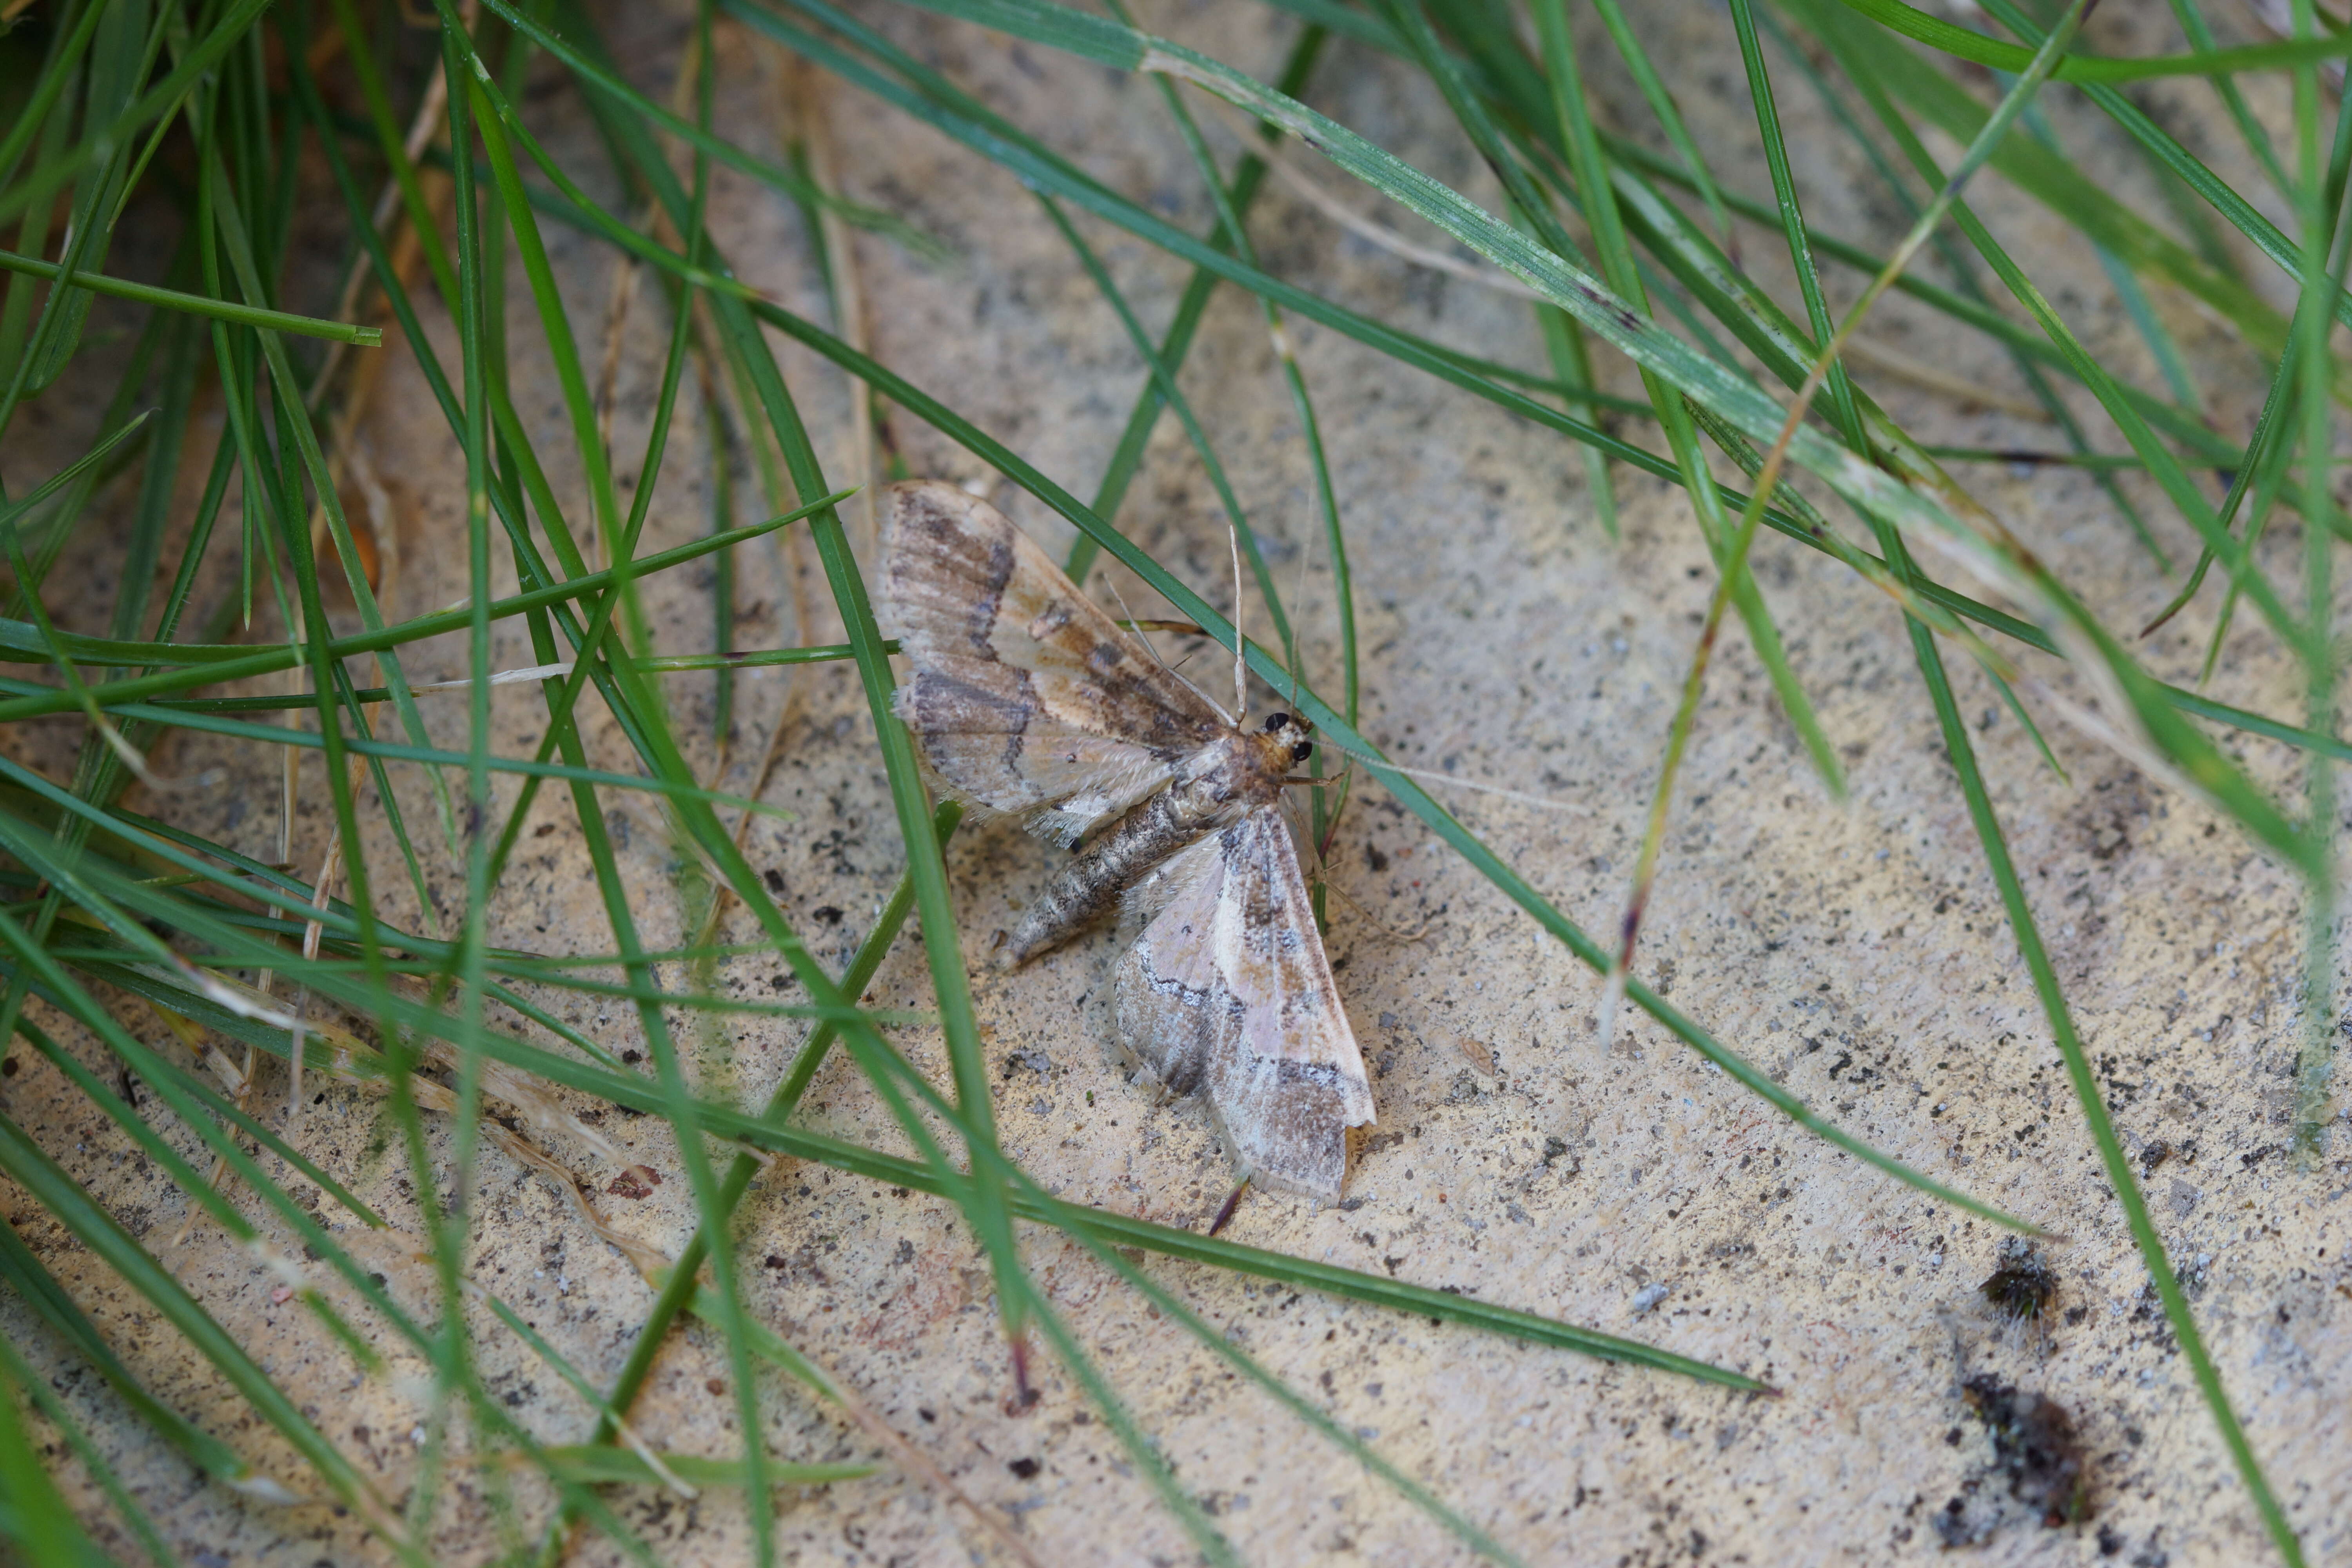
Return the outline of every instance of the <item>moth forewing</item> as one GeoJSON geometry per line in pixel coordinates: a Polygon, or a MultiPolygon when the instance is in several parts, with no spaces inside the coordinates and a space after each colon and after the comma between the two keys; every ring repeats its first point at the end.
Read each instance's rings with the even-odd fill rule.
{"type": "Polygon", "coordinates": [[[1024,813],[1051,837],[1092,840],[1030,904],[1002,956],[1015,963],[1066,940],[1111,911],[1130,890],[1160,907],[1119,969],[1118,1026],[1130,1051],[1174,1093],[1201,1093],[1252,1179],[1326,1198],[1337,1196],[1346,1171],[1345,1129],[1372,1120],[1370,1087],[1312,918],[1296,848],[1278,805],[1289,767],[1310,753],[1302,725],[1284,712],[1243,729],[1081,594],[1037,546],[992,507],[945,483],[894,485],[879,604],[912,668],[897,705],[935,776],[953,794],[1000,811],[1024,813]]]}
{"type": "Polygon", "coordinates": [[[1076,590],[1038,547],[991,505],[940,481],[918,481],[888,487],[889,534],[878,604],[913,670],[895,702],[934,771],[955,795],[1003,812],[1061,814],[1048,819],[1056,833],[1075,839],[1061,817],[1078,816],[1089,826],[1136,804],[1169,777],[1178,763],[1227,730],[1218,711],[1076,590]]]}
{"type": "Polygon", "coordinates": [[[1133,904],[1140,911],[1159,907],[1119,966],[1115,995],[1118,1027],[1126,1047],[1172,1092],[1202,1094],[1237,1159],[1253,1181],[1327,1200],[1338,1197],[1346,1171],[1345,1129],[1371,1123],[1375,1113],[1363,1065],[1318,936],[1289,829],[1276,808],[1267,805],[1184,852],[1146,880],[1133,904]]]}

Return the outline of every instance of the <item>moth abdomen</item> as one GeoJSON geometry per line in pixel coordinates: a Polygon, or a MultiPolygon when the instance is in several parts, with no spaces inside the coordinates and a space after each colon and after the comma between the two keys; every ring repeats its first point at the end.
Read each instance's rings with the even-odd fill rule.
{"type": "Polygon", "coordinates": [[[1127,889],[1157,865],[1202,834],[1204,825],[1192,794],[1171,787],[1153,795],[1122,817],[1060,870],[1024,913],[1002,960],[1013,966],[1071,938],[1113,910],[1127,889]]]}

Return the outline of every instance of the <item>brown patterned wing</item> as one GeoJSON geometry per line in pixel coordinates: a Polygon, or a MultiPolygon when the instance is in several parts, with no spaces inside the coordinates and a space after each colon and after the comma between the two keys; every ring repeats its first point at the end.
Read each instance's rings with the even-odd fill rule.
{"type": "Polygon", "coordinates": [[[1167,900],[1118,967],[1116,997],[1118,1027],[1128,1046],[1173,1092],[1203,1094],[1239,1166],[1257,1182],[1327,1200],[1338,1198],[1346,1173],[1345,1128],[1371,1123],[1375,1113],[1363,1064],[1319,940],[1291,836],[1276,807],[1266,806],[1173,858],[1137,889],[1140,900],[1167,900]]]}
{"type": "Polygon", "coordinates": [[[995,508],[942,481],[915,481],[887,487],[889,531],[881,580],[880,607],[914,669],[896,705],[934,770],[956,793],[1002,811],[1054,810],[1066,837],[1137,802],[1164,783],[1175,763],[1228,727],[1214,707],[1083,595],[1041,550],[995,508]]]}

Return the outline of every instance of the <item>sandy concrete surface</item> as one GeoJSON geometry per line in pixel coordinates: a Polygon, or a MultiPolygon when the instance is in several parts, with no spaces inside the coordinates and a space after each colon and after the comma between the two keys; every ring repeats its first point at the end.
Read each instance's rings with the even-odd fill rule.
{"type": "MultiPolygon", "coordinates": [[[[2228,1564],[2268,1561],[2261,1530],[2169,1332],[2031,993],[1896,616],[1886,600],[1814,552],[1767,534],[1754,565],[1848,771],[1851,798],[1828,796],[1740,637],[1717,665],[1669,833],[1640,969],[1679,1008],[1851,1132],[2063,1237],[2046,1310],[2019,1324],[1979,1286],[2000,1266],[2000,1237],[1807,1136],[1637,1016],[1603,1053],[1596,979],[1374,787],[1341,824],[1328,867],[1338,980],[1373,1072],[1381,1121],[1357,1151],[1344,1204],[1253,1197],[1228,1233],[1256,1244],[1520,1307],[1752,1373],[1783,1392],[1738,1394],[1184,1266],[1151,1271],[1234,1342],[1529,1563],[2228,1564]],[[2067,1413],[2092,1515],[2047,1527],[2014,1495],[1962,1384],[1986,1377],[2067,1413]]],[[[2314,1563],[2352,1558],[2352,1132],[2313,1170],[2286,1154],[2302,911],[2294,880],[2199,803],[2042,712],[2063,780],[1988,684],[1955,659],[1957,683],[2011,844],[2137,1167],[2222,1373],[2314,1563]]],[[[1362,631],[1364,731],[1402,761],[1538,793],[1558,809],[1445,794],[1475,831],[1588,931],[1612,931],[1712,571],[1679,491],[1622,472],[1623,539],[1601,533],[1578,453],[1562,441],[1334,335],[1289,325],[1315,395],[1344,510],[1362,631]]],[[[992,1287],[947,1203],[815,1169],[779,1165],[738,1225],[756,1312],[823,1360],[1046,1563],[1175,1564],[1196,1555],[1065,1370],[1041,1357],[1042,1400],[1011,1415],[992,1287]]],[[[816,83],[839,178],[859,198],[948,241],[938,265],[862,236],[854,243],[875,353],[1084,496],[1091,492],[1141,379],[1135,356],[1077,262],[1014,180],[833,83],[816,83]]],[[[961,833],[950,847],[1008,1148],[1065,1197],[1202,1226],[1225,1194],[1226,1167],[1197,1111],[1153,1105],[1105,1047],[1111,932],[1008,976],[985,963],[1053,852],[1003,825],[961,833]]],[[[1404,1501],[1051,1233],[1029,1234],[1030,1266],[1178,1473],[1255,1563],[1449,1563],[1467,1553],[1404,1501]]],[[[303,1407],[396,1500],[416,1469],[421,1362],[383,1341],[390,1370],[373,1378],[37,1059],[7,1081],[7,1109],[113,1208],[303,1407]]],[[[757,822],[747,852],[831,963],[866,935],[904,863],[863,699],[847,668],[744,675],[725,787],[743,789],[781,713],[786,725],[767,796],[796,816],[757,822]]],[[[1326,554],[1299,432],[1255,302],[1221,290],[1183,375],[1283,580],[1297,584],[1307,672],[1327,696],[1339,689],[1326,554]]],[[[1098,68],[887,6],[872,17],[1097,174],[1196,230],[1209,211],[1150,87],[1098,68]]],[[[470,1258],[476,1274],[595,1378],[609,1381],[652,1297],[628,1260],[599,1240],[541,1173],[486,1152],[470,1258]]],[[[10,1297],[0,1323],[90,1426],[192,1563],[359,1564],[391,1560],[358,1521],[326,1507],[245,1502],[195,1478],[10,1297]]],[[[1252,222],[1266,266],[1372,315],[1523,365],[1541,363],[1524,305],[1348,237],[1278,184],[1252,222]]],[[[390,609],[448,604],[464,590],[462,462],[402,348],[363,435],[398,552],[390,609]]],[[[2116,626],[2135,626],[2171,594],[2095,487],[2080,474],[1969,466],[1959,477],[2116,626]]],[[[896,1566],[1013,1560],[936,1492],[889,1464],[867,1479],[778,1499],[785,1561],[896,1566]]],[[[268,1471],[308,1483],[299,1464],[233,1394],[20,1192],[6,1215],[162,1395],[268,1471]]],[[[1326,110],[1492,205],[1497,192],[1424,80],[1359,47],[1335,47],[1309,96],[1326,110]]],[[[611,951],[569,802],[549,792],[535,808],[493,916],[493,940],[552,953],[611,951]]],[[[331,1085],[298,1132],[300,1147],[406,1229],[370,1247],[412,1308],[435,1311],[427,1272],[409,1259],[416,1199],[381,1101],[331,1085]]],[[[567,1100],[623,1158],[550,1137],[620,1230],[674,1252],[693,1208],[668,1130],[567,1100]],[[613,1190],[619,1165],[641,1162],[663,1179],[613,1190]]],[[[1684,5],[1643,20],[1678,67],[1681,97],[1728,184],[1768,191],[1726,16],[1684,5]]],[[[1219,603],[1230,602],[1217,505],[1172,420],[1163,420],[1121,525],[1219,603]]],[[[2097,350],[2156,384],[2094,257],[2042,211],[1989,181],[1980,206],[2097,350]]],[[[276,759],[183,736],[161,771],[220,780],[136,804],[274,858],[276,759]]],[[[697,1326],[673,1336],[636,1418],[657,1446],[721,1456],[739,1443],[723,1344],[697,1326]]],[[[1903,219],[1792,79],[1783,99],[1811,216],[1833,232],[1890,244],[1903,219]]],[[[721,174],[715,232],[745,278],[823,315],[806,236],[788,202],[721,174]]],[[[667,1563],[731,1563],[750,1552],[740,1496],[622,1489],[614,1503],[667,1563]]],[[[796,546],[744,551],[739,647],[831,638],[824,590],[796,546]]],[[[480,1315],[478,1353],[490,1391],[546,1441],[583,1441],[593,1418],[562,1382],[480,1315]]],[[[605,793],[651,945],[689,936],[661,815],[642,794],[605,793]]],[[[709,1093],[758,1101],[781,1074],[799,1026],[755,1016],[683,1035],[709,1093]]],[[[801,81],[722,27],[721,128],[747,146],[776,147],[801,81]]],[[[2039,425],[1862,368],[1897,418],[1930,440],[2042,447],[2039,425]]],[[[1160,5],[1147,26],[1270,76],[1294,24],[1237,5],[1160,5]]],[[[549,1500],[527,1489],[503,1522],[477,1473],[450,1476],[434,1514],[436,1560],[486,1561],[549,1500]]],[[[573,516],[585,515],[545,356],[517,274],[513,321],[519,403],[573,516]]],[[[2175,295],[2155,296],[2194,357],[2219,426],[2242,433],[2263,372],[2175,295]]],[[[1898,300],[1871,328],[1881,342],[2014,398],[2015,375],[1994,350],[1898,300]]],[[[641,289],[625,338],[615,436],[631,481],[658,375],[667,313],[641,289]]],[[[793,1385],[767,1388],[767,1440],[782,1458],[871,1458],[875,1443],[793,1385]]],[[[2275,713],[2298,710],[2292,670],[2242,616],[2215,693],[2275,713]]],[[[662,547],[708,526],[698,423],[682,422],[647,542],[662,547]]],[[[1091,222],[1081,226],[1155,330],[1186,275],[1164,256],[1091,222]]],[[[798,349],[781,355],[830,468],[850,483],[845,384],[798,349]]],[[[854,1068],[829,1063],[808,1096],[813,1127],[902,1146],[854,1068]]],[[[675,7],[615,15],[616,47],[646,87],[666,93],[685,34],[675,7]]],[[[590,353],[611,288],[611,252],[551,228],[549,240],[590,353]]],[[[665,650],[710,643],[708,576],[698,566],[647,585],[665,650]]],[[[2143,164],[2077,101],[2052,108],[2083,153],[2151,212],[2143,164]]],[[[887,429],[911,471],[991,485],[992,476],[902,410],[887,429]]],[[[2148,100],[2234,176],[2231,138],[2201,90],[2148,100]]],[[[2191,679],[2219,599],[2142,645],[2168,679],[2191,679]]],[[[919,1009],[929,990],[917,945],[902,939],[871,990],[875,1005],[919,1009]]],[[[79,449],[72,410],[19,421],[15,462],[79,449]]],[[[709,678],[674,679],[674,719],[714,769],[709,678]]],[[[643,1044],[625,1010],[574,997],[558,1010],[616,1051],[643,1044]]],[[[315,763],[305,773],[294,862],[314,868],[329,817],[315,763]]],[[[497,702],[502,750],[538,740],[536,689],[505,689],[497,702]]],[[[561,95],[534,99],[568,159],[603,169],[561,95]]],[[[2229,740],[2257,776],[2299,790],[2295,759],[2263,742],[2229,740]]],[[[729,963],[730,994],[793,994],[771,959],[729,963]]],[[[451,921],[463,895],[445,843],[425,835],[433,899],[451,921]]],[[[990,491],[1052,549],[1068,527],[1005,485],[990,491]]],[[[389,909],[413,921],[387,836],[367,846],[389,909]]],[[[1769,232],[1742,234],[1745,260],[1792,302],[1769,232]]],[[[587,722],[593,761],[635,764],[601,709],[587,722]]],[[[2192,553],[2151,488],[2130,481],[2177,562],[2192,553]]],[[[461,673],[462,641],[419,649],[418,679],[461,673]]],[[[84,576],[98,604],[117,559],[95,525],[84,576]]],[[[63,726],[33,726],[8,743],[57,765],[63,726]]],[[[1621,76],[1595,82],[1608,113],[1647,123],[1621,76]]],[[[2264,549],[2284,578],[2301,536],[2283,516],[2264,549]]],[[[944,1082],[935,1029],[896,1037],[944,1082]]],[[[462,705],[430,708],[436,736],[462,745],[462,705]]],[[[517,622],[499,632],[499,661],[532,662],[517,622]]],[[[2156,52],[2149,35],[2100,34],[2102,47],[2156,52]]],[[[431,816],[419,779],[400,781],[414,821],[431,816]]],[[[572,1561],[624,1561],[582,1536],[572,1561]]]]}

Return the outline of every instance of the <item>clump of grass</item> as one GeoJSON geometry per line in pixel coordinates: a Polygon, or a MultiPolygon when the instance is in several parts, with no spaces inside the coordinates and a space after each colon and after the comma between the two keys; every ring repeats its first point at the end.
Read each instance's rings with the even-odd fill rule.
{"type": "MultiPolygon", "coordinates": [[[[2022,1233],[2016,1215],[1924,1175],[1822,1116],[1641,980],[1637,938],[1710,657],[1734,616],[1826,788],[1844,789],[1842,768],[1748,564],[1759,529],[1810,546],[1904,611],[1908,645],[2042,1016],[2166,1318],[2275,1552],[2300,1563],[2300,1547],[2241,1426],[2102,1100],[1945,665],[1956,648],[2030,727],[2059,710],[2024,653],[2056,654],[2102,698],[2104,733],[2134,762],[2194,789],[2304,882],[2305,1034],[2294,1137],[2307,1157],[2325,1138],[2334,1049],[2334,542],[2351,530],[2329,488],[2352,115],[2329,126],[2321,68],[2348,46],[2298,5],[2295,37],[2221,49],[2193,0],[2178,0],[2185,49],[2117,61],[2083,52],[2081,3],[2045,16],[1991,0],[1981,36],[1887,0],[1732,0],[1730,31],[1747,76],[1770,199],[1722,180],[1675,108],[1675,81],[1611,0],[1589,37],[1561,1],[1280,0],[1297,43],[1273,83],[1111,17],[1033,0],[930,0],[927,9],[1151,80],[1216,220],[1192,234],[826,0],[704,0],[667,101],[634,85],[570,1],[440,0],[430,31],[405,31],[394,7],[64,0],[5,41],[15,115],[0,140],[0,432],[46,396],[100,409],[80,449],[1,503],[0,719],[77,721],[70,745],[0,756],[0,1038],[20,1038],[170,1178],[194,1213],[281,1268],[285,1289],[373,1378],[393,1375],[383,1344],[425,1368],[417,1474],[405,1499],[386,1495],[214,1313],[44,1145],[0,1116],[0,1170],[223,1379],[292,1457],[300,1475],[269,1474],[144,1383],[17,1232],[0,1226],[0,1276],[131,1417],[212,1479],[262,1500],[302,1489],[335,1500],[424,1562],[439,1493],[457,1466],[479,1479],[510,1555],[552,1558],[577,1525],[649,1551],[606,1488],[822,1484],[852,1473],[750,1443],[715,1465],[649,1447],[629,1411],[681,1318],[716,1336],[739,1431],[765,1431],[766,1370],[856,1424],[891,1463],[961,1498],[917,1444],[763,1321],[731,1242],[730,1218],[769,1155],[950,1199],[986,1255],[1015,1398],[1040,1345],[1066,1368],[1210,1560],[1238,1559],[1022,1250],[1024,1226],[1066,1238],[1473,1552],[1511,1561],[1500,1525],[1465,1517],[1139,1268],[1131,1248],[1755,1392],[1733,1371],[1490,1303],[1122,1216],[1050,1196],[1002,1147],[941,849],[959,816],[932,805],[892,715],[890,648],[867,601],[850,497],[877,474],[827,475],[770,330],[846,371],[862,386],[858,420],[919,419],[1075,525],[1073,577],[1108,556],[1228,647],[1235,628],[1117,525],[1162,413],[1172,414],[1251,564],[1272,645],[1242,653],[1340,751],[1622,998],[1801,1128],[1946,1205],[2022,1233]],[[1617,467],[1671,479],[1718,578],[1664,754],[1627,915],[1596,941],[1359,731],[1361,671],[1345,518],[1314,389],[1285,324],[1308,320],[1580,446],[1597,523],[1613,533],[1617,467]],[[936,242],[834,188],[821,148],[799,138],[781,162],[719,123],[714,30],[761,40],[1024,180],[1128,334],[1142,369],[1124,432],[1088,500],[863,344],[844,227],[929,253],[936,242]],[[2063,447],[2030,455],[2091,468],[2144,548],[2157,542],[2129,498],[2153,490],[2201,547],[2175,605],[2221,596],[2208,669],[2241,603],[2299,667],[2306,694],[2299,722],[2247,712],[2166,680],[1944,466],[2021,456],[1921,445],[1846,373],[1843,350],[1870,306],[1895,290],[1999,344],[2051,414],[2063,447]],[[726,793],[693,760],[725,750],[745,668],[842,661],[855,667],[908,863],[855,953],[836,973],[744,852],[761,803],[726,793]],[[1269,158],[1316,157],[1480,257],[1530,302],[1549,375],[1442,347],[1269,273],[1249,237],[1269,158]],[[1334,610],[1335,688],[1303,668],[1294,607],[1180,377],[1204,310],[1221,286],[1259,300],[1311,476],[1334,610]],[[593,1377],[468,1274],[486,1143],[542,1173],[656,1289],[619,1372],[593,1377]],[[414,356],[464,477],[464,603],[401,618],[383,611],[383,542],[352,509],[373,483],[353,439],[390,331],[414,356]],[[1423,71],[1505,195],[1486,209],[1307,106],[1335,37],[1423,71]],[[2048,206],[2095,247],[2159,373],[2160,389],[2130,382],[2084,344],[1968,203],[1979,167],[2048,206]],[[274,855],[256,857],[177,820],[149,759],[175,737],[203,735],[282,761],[331,826],[297,865],[289,809],[274,855]],[[609,1226],[552,1147],[600,1141],[570,1108],[583,1098],[663,1117],[700,1227],[674,1258],[609,1226]],[[415,1190],[420,1293],[395,1290],[347,1232],[387,1220],[305,1147],[300,1086],[357,1079],[383,1095],[391,1154],[415,1190]],[[513,951],[490,940],[528,818],[551,783],[563,793],[593,871],[610,948],[577,956],[513,951]],[[1778,96],[1791,75],[1822,97],[1915,219],[1884,254],[1805,221],[1778,96]],[[704,1070],[724,985],[730,906],[806,1000],[761,1005],[807,1034],[782,1084],[756,1112],[713,1094],[704,1070]],[[619,448],[611,377],[620,293],[602,326],[576,316],[560,287],[547,226],[562,226],[634,268],[664,326],[641,447],[619,448]],[[835,312],[828,321],[742,283],[710,232],[720,166],[798,205],[835,312]],[[784,531],[814,554],[839,639],[775,649],[736,646],[737,553],[784,531]],[[2242,445],[2208,424],[2189,359],[2147,303],[2151,286],[2187,293],[2273,367],[2269,398],[2242,445]],[[2127,83],[2195,76],[2211,82],[2293,223],[2282,229],[2157,122],[2127,83]],[[2074,92],[2127,133],[2177,200],[2186,239],[2130,211],[2073,160],[2035,105],[2074,92]],[[943,1089],[862,1001],[887,952],[916,917],[950,1082],[943,1089]],[[484,1346],[518,1343],[554,1372],[593,1431],[589,1446],[547,1447],[492,1396],[484,1346]],[[1171,324],[1155,340],[1075,222],[1087,214],[1191,266],[1171,324]],[[643,801],[666,824],[688,940],[668,948],[632,889],[614,803],[643,801]],[[912,1156],[813,1131],[801,1101],[830,1052],[854,1063],[912,1156]],[[695,561],[713,569],[715,638],[708,648],[659,648],[645,584],[695,561]],[[462,634],[463,747],[436,743],[409,663],[426,638],[462,634]],[[699,462],[716,498],[709,534],[650,551],[644,534],[665,471],[699,462]],[[544,142],[529,72],[559,82],[603,144],[604,165],[576,168],[544,142]],[[2285,741],[2311,758],[2298,804],[2243,768],[2202,724],[2285,741]],[[552,439],[514,401],[507,343],[520,327],[544,342],[562,433],[552,439]],[[562,1016],[566,996],[625,1011],[644,1042],[649,1079],[562,1016]],[[1596,117],[1591,82],[1626,70],[1671,157],[1596,117]],[[1246,114],[1265,146],[1223,165],[1198,121],[1196,89],[1246,114]],[[2237,91],[2233,72],[2287,73],[2292,134],[2274,145],[2237,91]],[[63,629],[50,609],[101,563],[118,584],[102,633],[63,629]],[[2281,585],[2260,569],[2253,545],[2283,508],[2302,520],[2302,580],[2281,585]],[[1787,250],[1795,303],[1774,300],[1738,263],[1736,225],[1787,250]],[[541,701],[529,756],[493,725],[493,685],[534,685],[541,701]],[[673,678],[715,672],[715,729],[680,720],[673,678]],[[601,706],[635,772],[590,766],[583,720],[601,706]],[[120,478],[134,493],[119,542],[80,526],[120,478]],[[2296,302],[2282,312],[2234,268],[2231,232],[2296,302]],[[1843,324],[1830,313],[1824,264],[1872,279],[1843,324]],[[2005,604],[1940,581],[1922,559],[1962,561],[2005,604]],[[493,630],[519,620],[528,668],[501,670],[493,630]],[[1642,396],[1602,394],[1595,364],[1622,356],[1642,396]],[[341,247],[331,279],[304,260],[306,225],[341,247]],[[731,527],[738,464],[770,516],[731,527]],[[2089,398],[2126,451],[2084,426],[2061,391],[2089,398]],[[425,330],[421,294],[456,324],[446,347],[425,330]],[[1995,73],[1989,108],[1953,62],[1995,73]],[[492,563],[504,552],[520,588],[500,597],[492,563]],[[1921,132],[1967,148],[1948,168],[1921,132]]],[[[26,1408],[55,1427],[123,1528],[160,1563],[161,1535],[100,1448],[9,1347],[0,1346],[0,1521],[30,1562],[97,1552],[28,1435],[26,1408]]],[[[1332,842],[1350,785],[1317,789],[1311,830],[1332,842]]],[[[775,1552],[771,1511],[748,1510],[761,1562],[775,1552]]],[[[1029,1549],[983,1509],[996,1549],[1029,1549]]]]}

